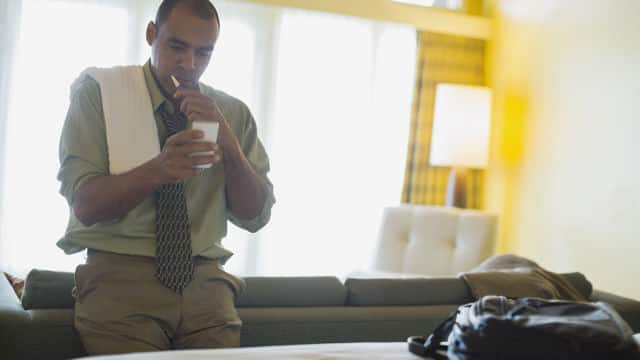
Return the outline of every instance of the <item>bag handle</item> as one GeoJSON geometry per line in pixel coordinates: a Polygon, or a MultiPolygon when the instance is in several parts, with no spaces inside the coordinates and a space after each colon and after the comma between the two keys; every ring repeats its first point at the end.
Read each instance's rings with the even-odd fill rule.
{"type": "Polygon", "coordinates": [[[435,329],[432,334],[425,338],[424,336],[412,336],[407,339],[409,351],[414,354],[425,357],[430,357],[436,360],[446,360],[447,356],[438,351],[447,350],[447,345],[442,344],[448,337],[455,323],[456,318],[460,310],[456,310],[448,315],[447,319],[440,323],[435,329]]]}

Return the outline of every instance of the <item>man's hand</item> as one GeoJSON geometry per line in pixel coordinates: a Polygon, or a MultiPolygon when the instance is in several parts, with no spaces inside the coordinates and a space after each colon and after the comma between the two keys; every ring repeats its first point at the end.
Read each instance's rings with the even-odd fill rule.
{"type": "Polygon", "coordinates": [[[180,111],[185,114],[190,121],[219,122],[218,144],[222,147],[223,152],[235,151],[234,146],[239,146],[238,141],[219,108],[214,99],[202,94],[197,90],[181,87],[176,90],[174,95],[180,102],[180,111]]]}
{"type": "Polygon", "coordinates": [[[173,183],[191,177],[196,176],[201,170],[194,166],[219,162],[221,157],[218,145],[208,142],[196,141],[203,137],[201,130],[185,130],[175,134],[167,139],[161,153],[151,161],[153,172],[155,173],[160,184],[173,183]],[[197,152],[207,152],[213,151],[213,155],[191,155],[197,152]]]}
{"type": "Polygon", "coordinates": [[[179,87],[174,95],[180,102],[180,111],[184,113],[190,121],[211,121],[219,123],[218,140],[220,155],[224,154],[224,168],[226,180],[225,192],[227,199],[228,207],[234,215],[242,219],[252,219],[259,214],[265,202],[266,197],[264,180],[259,177],[243,153],[239,142],[215,101],[215,100],[192,89],[179,87]]]}

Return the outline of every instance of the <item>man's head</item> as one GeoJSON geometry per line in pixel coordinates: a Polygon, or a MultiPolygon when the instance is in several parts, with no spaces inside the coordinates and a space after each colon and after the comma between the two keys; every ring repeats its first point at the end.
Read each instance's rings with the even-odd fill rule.
{"type": "Polygon", "coordinates": [[[164,90],[169,94],[175,89],[170,79],[170,75],[174,75],[183,85],[190,87],[195,87],[200,77],[208,66],[219,32],[219,18],[216,8],[207,0],[163,0],[158,10],[155,22],[149,22],[146,33],[147,41],[152,48],[151,63],[154,74],[164,90]]]}

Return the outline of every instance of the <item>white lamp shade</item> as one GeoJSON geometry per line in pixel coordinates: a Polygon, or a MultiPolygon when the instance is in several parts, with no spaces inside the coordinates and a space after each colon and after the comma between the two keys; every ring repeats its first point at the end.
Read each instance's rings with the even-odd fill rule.
{"type": "Polygon", "coordinates": [[[478,168],[486,167],[488,159],[488,147],[490,126],[491,94],[490,90],[484,87],[450,84],[438,84],[436,88],[434,116],[430,155],[430,164],[436,166],[444,166],[478,168]]]}

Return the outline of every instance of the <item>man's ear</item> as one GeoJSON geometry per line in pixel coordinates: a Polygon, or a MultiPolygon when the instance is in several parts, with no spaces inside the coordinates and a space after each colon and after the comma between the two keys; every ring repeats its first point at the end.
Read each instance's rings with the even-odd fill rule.
{"type": "Polygon", "coordinates": [[[150,21],[147,26],[146,33],[146,37],[147,43],[151,46],[157,35],[157,28],[153,21],[150,21]]]}

